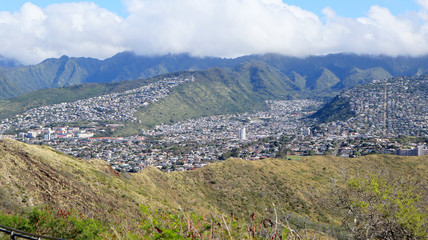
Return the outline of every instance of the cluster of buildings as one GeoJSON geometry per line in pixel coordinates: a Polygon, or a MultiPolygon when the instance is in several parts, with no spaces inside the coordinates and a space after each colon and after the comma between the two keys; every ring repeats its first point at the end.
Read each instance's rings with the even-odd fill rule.
{"type": "Polygon", "coordinates": [[[80,127],[70,127],[66,126],[62,127],[42,128],[44,127],[35,128],[25,133],[18,134],[18,137],[23,138],[36,139],[36,138],[45,140],[49,141],[55,139],[69,139],[73,138],[82,139],[93,137],[96,130],[95,128],[80,129],[80,127]]]}
{"type": "Polygon", "coordinates": [[[349,90],[341,95],[350,99],[351,110],[356,113],[356,117],[347,120],[346,123],[357,129],[359,133],[381,136],[396,136],[400,135],[417,136],[424,136],[428,135],[428,90],[428,76],[424,76],[415,78],[405,77],[401,77],[383,80],[374,81],[366,85],[358,86],[349,90]]]}
{"type": "Polygon", "coordinates": [[[239,156],[251,160],[255,160],[261,158],[253,152],[258,149],[270,152],[270,156],[285,158],[291,155],[333,155],[347,158],[371,154],[393,154],[405,156],[419,156],[428,155],[428,150],[422,141],[417,143],[396,141],[398,140],[393,138],[369,137],[368,138],[355,135],[344,136],[336,135],[329,135],[328,137],[317,135],[308,135],[303,134],[297,135],[293,135],[283,136],[284,141],[274,138],[262,143],[258,143],[251,145],[246,148],[241,149],[239,156]]]}
{"type": "Polygon", "coordinates": [[[402,143],[393,139],[400,135],[421,136],[426,138],[428,134],[428,91],[426,87],[428,79],[423,77],[414,79],[406,78],[398,78],[374,82],[364,87],[357,87],[344,93],[343,96],[349,98],[351,107],[357,116],[344,121],[337,121],[321,124],[307,117],[320,107],[323,103],[311,100],[266,101],[268,108],[264,111],[240,114],[212,116],[188,120],[170,125],[162,124],[150,130],[142,130],[138,136],[122,138],[102,137],[93,136],[104,129],[93,127],[33,127],[60,123],[101,121],[116,122],[120,124],[108,124],[105,128],[117,128],[121,123],[138,121],[133,115],[136,109],[143,107],[167,95],[171,88],[188,81],[194,81],[193,77],[180,79],[172,77],[136,89],[73,102],[35,108],[15,117],[1,121],[0,132],[11,127],[28,131],[17,134],[17,138],[32,143],[46,144],[61,152],[84,159],[99,158],[107,161],[118,171],[136,172],[148,166],[154,166],[165,171],[180,171],[203,167],[209,163],[231,157],[239,157],[250,160],[255,160],[272,157],[288,158],[293,155],[304,155],[327,154],[345,157],[354,157],[367,154],[378,153],[419,156],[428,154],[426,147],[416,143],[402,143]]]}
{"type": "Polygon", "coordinates": [[[251,113],[212,116],[189,120],[170,125],[157,125],[154,129],[143,131],[143,134],[147,136],[162,136],[169,142],[180,142],[184,140],[194,141],[205,144],[225,140],[244,140],[248,142],[255,141],[268,137],[274,137],[278,138],[284,134],[293,134],[299,131],[301,126],[313,122],[309,119],[303,118],[312,113],[312,109],[321,106],[321,102],[310,100],[290,100],[288,101],[268,101],[266,102],[269,107],[266,111],[251,113]]]}
{"type": "MultiPolygon", "coordinates": [[[[269,111],[262,112],[215,116],[193,119],[171,125],[160,125],[151,130],[144,131],[138,136],[123,138],[117,138],[105,137],[101,138],[91,137],[84,139],[75,137],[61,138],[23,138],[23,140],[33,143],[48,144],[57,150],[76,157],[88,159],[93,158],[98,158],[106,160],[117,170],[135,172],[147,166],[155,166],[166,171],[172,171],[187,170],[202,167],[211,162],[219,160],[226,153],[250,144],[255,141],[270,137],[277,138],[285,133],[294,134],[299,133],[301,126],[308,124],[304,117],[309,115],[313,109],[320,106],[320,102],[308,100],[295,100],[293,101],[268,101],[269,111]]],[[[267,152],[270,148],[263,146],[258,147],[258,152],[253,154],[251,159],[258,159],[276,156],[273,152],[267,152]]],[[[88,132],[95,132],[97,128],[88,128],[88,132]]]]}
{"type": "Polygon", "coordinates": [[[428,155],[428,148],[427,150],[426,146],[420,145],[415,148],[411,149],[399,149],[397,150],[397,154],[401,156],[421,156],[428,155]]]}
{"type": "Polygon", "coordinates": [[[49,105],[31,109],[21,114],[3,120],[0,124],[0,134],[10,128],[18,130],[25,130],[35,126],[44,126],[52,124],[57,124],[83,122],[97,122],[101,121],[110,122],[133,122],[138,121],[134,114],[138,108],[144,107],[153,102],[168,95],[170,89],[186,82],[193,81],[195,77],[191,76],[187,78],[171,77],[152,83],[146,85],[142,87],[122,92],[108,94],[100,96],[72,102],[49,105]]]}

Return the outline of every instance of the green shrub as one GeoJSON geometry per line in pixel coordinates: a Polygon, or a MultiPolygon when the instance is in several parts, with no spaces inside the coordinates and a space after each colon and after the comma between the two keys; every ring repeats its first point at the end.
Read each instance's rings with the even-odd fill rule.
{"type": "Polygon", "coordinates": [[[342,221],[348,229],[355,239],[426,239],[428,223],[427,222],[428,216],[421,195],[425,184],[418,180],[397,179],[391,176],[377,176],[372,174],[366,177],[351,178],[345,182],[344,186],[338,188],[334,194],[338,197],[336,204],[341,211],[342,221]]]}
{"type": "Polygon", "coordinates": [[[46,209],[34,208],[28,211],[27,211],[20,215],[16,215],[0,214],[0,225],[6,226],[26,232],[35,234],[70,239],[98,239],[101,234],[110,235],[105,224],[97,220],[87,218],[65,210],[60,210],[56,212],[46,209]]]}

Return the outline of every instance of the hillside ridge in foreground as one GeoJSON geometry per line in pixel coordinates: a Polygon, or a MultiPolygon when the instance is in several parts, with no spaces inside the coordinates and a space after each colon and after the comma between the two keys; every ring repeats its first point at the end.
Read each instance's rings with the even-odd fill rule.
{"type": "MultiPolygon", "coordinates": [[[[304,225],[322,231],[338,227],[340,215],[331,209],[329,202],[334,200],[331,191],[332,182],[338,181],[344,177],[350,177],[389,173],[386,175],[419,182],[418,186],[427,186],[428,156],[418,157],[402,157],[390,155],[371,155],[359,158],[347,159],[330,156],[303,157],[299,160],[268,159],[259,161],[248,161],[240,159],[233,159],[211,164],[204,168],[185,172],[164,173],[154,168],[148,168],[139,173],[132,174],[118,173],[111,169],[108,164],[100,160],[87,161],[73,158],[57,152],[46,146],[29,145],[4,138],[0,143],[0,212],[18,214],[22,207],[49,206],[55,209],[72,209],[87,216],[112,222],[116,219],[128,220],[143,219],[143,213],[140,209],[141,206],[172,211],[183,210],[201,214],[232,214],[240,219],[246,219],[253,213],[258,217],[273,214],[273,205],[280,216],[288,216],[295,228],[305,228],[301,219],[306,219],[304,225]]],[[[421,199],[425,201],[427,197],[425,192],[421,199]]],[[[426,204],[424,210],[426,215],[426,204]]]]}

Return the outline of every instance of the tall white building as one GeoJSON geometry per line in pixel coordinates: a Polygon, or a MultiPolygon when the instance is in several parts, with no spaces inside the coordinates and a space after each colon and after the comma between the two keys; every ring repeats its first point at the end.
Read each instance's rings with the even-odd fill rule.
{"type": "Polygon", "coordinates": [[[309,128],[303,128],[302,131],[303,136],[310,136],[311,134],[311,129],[309,128]]]}
{"type": "Polygon", "coordinates": [[[245,140],[247,139],[246,134],[246,129],[245,127],[240,129],[239,128],[238,136],[239,140],[245,140]]]}

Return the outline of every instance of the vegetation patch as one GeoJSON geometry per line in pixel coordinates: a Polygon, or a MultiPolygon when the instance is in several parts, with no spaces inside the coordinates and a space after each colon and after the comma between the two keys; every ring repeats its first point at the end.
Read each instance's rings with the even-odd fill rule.
{"type": "MultiPolygon", "coordinates": [[[[233,159],[211,164],[203,168],[190,171],[165,173],[151,167],[135,174],[112,173],[107,164],[99,160],[84,161],[58,154],[47,147],[28,145],[10,140],[0,140],[0,176],[1,224],[44,235],[64,234],[71,233],[77,239],[85,233],[85,226],[77,227],[84,223],[94,227],[94,232],[109,239],[116,238],[128,239],[185,238],[227,238],[230,234],[233,238],[264,239],[275,235],[275,239],[297,233],[301,236],[327,236],[343,239],[356,236],[368,229],[359,230],[371,216],[366,213],[373,213],[382,220],[395,222],[393,229],[403,229],[417,239],[426,238],[426,218],[427,210],[423,200],[427,198],[425,189],[427,185],[428,157],[403,157],[388,155],[372,155],[349,159],[327,156],[305,156],[295,160],[281,159],[268,159],[257,161],[233,159]],[[349,215],[349,206],[358,214],[357,226],[352,224],[355,216],[349,215]],[[43,221],[59,222],[56,230],[48,224],[44,225],[43,221]],[[56,216],[61,209],[68,213],[66,218],[56,216]],[[30,222],[36,216],[42,216],[43,220],[30,222]],[[68,214],[69,209],[76,211],[68,214]],[[44,216],[48,213],[54,217],[44,216]],[[49,209],[46,214],[43,209],[49,209]]],[[[374,236],[384,236],[374,232],[374,236]]]]}
{"type": "Polygon", "coordinates": [[[341,120],[339,121],[344,121],[350,118],[355,116],[355,114],[351,109],[349,98],[344,97],[340,96],[336,96],[332,101],[328,103],[323,107],[315,113],[308,117],[313,118],[318,118],[321,123],[336,121],[341,120]]]}

